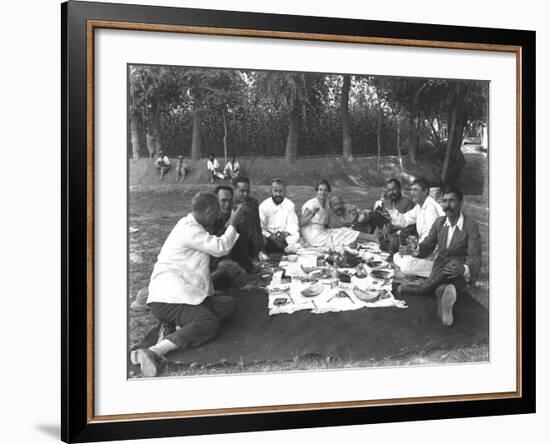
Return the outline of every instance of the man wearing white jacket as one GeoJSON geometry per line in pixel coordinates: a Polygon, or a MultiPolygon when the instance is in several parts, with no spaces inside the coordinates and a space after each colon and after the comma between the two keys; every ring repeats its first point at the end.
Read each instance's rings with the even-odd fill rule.
{"type": "Polygon", "coordinates": [[[134,364],[140,365],[143,376],[157,376],[161,357],[173,350],[197,346],[210,339],[216,334],[219,328],[220,320],[230,315],[234,308],[234,299],[230,296],[214,294],[214,289],[210,276],[210,256],[219,257],[227,255],[233,247],[239,236],[234,226],[242,219],[244,209],[238,209],[231,216],[224,234],[218,237],[212,234],[220,212],[220,207],[216,194],[203,192],[195,195],[192,201],[190,214],[180,219],[164,243],[154,267],[150,282],[147,303],[153,314],[163,323],[175,326],[175,330],[155,345],[147,349],[139,349],[131,351],[131,359],[134,364]]]}

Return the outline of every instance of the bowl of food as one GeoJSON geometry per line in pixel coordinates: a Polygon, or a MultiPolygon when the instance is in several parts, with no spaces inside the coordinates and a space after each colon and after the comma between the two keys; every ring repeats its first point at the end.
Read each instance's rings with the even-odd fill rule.
{"type": "Polygon", "coordinates": [[[303,290],[301,292],[302,295],[306,297],[314,297],[319,295],[323,292],[324,288],[322,283],[318,282],[314,283],[303,290]]]}
{"type": "Polygon", "coordinates": [[[369,289],[363,290],[356,286],[355,285],[352,289],[352,290],[355,296],[359,299],[364,302],[372,302],[376,301],[379,297],[381,292],[378,290],[373,290],[369,289]]]}
{"type": "Polygon", "coordinates": [[[365,268],[364,264],[359,264],[355,269],[355,277],[359,278],[360,279],[366,278],[368,274],[366,267],[365,268]]]}

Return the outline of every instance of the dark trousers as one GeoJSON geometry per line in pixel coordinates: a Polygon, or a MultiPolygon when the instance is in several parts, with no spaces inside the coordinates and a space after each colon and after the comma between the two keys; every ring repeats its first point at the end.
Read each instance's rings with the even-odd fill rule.
{"type": "Polygon", "coordinates": [[[245,271],[250,271],[253,267],[253,263],[252,258],[254,255],[255,248],[251,241],[251,239],[241,234],[234,246],[231,252],[231,256],[233,260],[239,264],[245,271]]]}
{"type": "Polygon", "coordinates": [[[277,253],[284,252],[284,250],[288,245],[286,241],[286,237],[281,233],[276,233],[267,238],[265,238],[266,252],[271,253],[277,253]]]}
{"type": "Polygon", "coordinates": [[[215,336],[219,329],[220,321],[228,316],[234,311],[235,305],[235,301],[233,297],[222,295],[213,295],[208,297],[199,305],[161,303],[157,302],[153,302],[148,305],[154,316],[162,322],[180,327],[179,329],[167,335],[166,338],[179,347],[183,349],[200,345],[215,336]]]}
{"type": "Polygon", "coordinates": [[[434,294],[437,288],[443,285],[452,284],[454,285],[459,295],[463,293],[467,290],[468,285],[466,281],[463,276],[451,279],[447,275],[443,274],[442,270],[435,270],[435,273],[433,270],[430,277],[424,282],[420,284],[416,285],[409,285],[413,289],[412,293],[424,294],[429,295],[434,294]]]}

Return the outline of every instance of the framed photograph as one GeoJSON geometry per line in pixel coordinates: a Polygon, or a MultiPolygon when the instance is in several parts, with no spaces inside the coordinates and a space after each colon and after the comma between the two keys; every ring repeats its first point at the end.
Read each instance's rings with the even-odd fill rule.
{"type": "Polygon", "coordinates": [[[67,443],[527,413],[535,412],[535,207],[535,32],[525,31],[69,1],[62,5],[62,290],[62,439],[67,443]]]}

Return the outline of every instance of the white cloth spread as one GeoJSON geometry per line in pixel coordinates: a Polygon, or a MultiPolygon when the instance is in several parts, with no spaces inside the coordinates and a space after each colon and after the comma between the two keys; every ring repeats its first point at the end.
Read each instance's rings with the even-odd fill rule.
{"type": "MultiPolygon", "coordinates": [[[[352,275],[350,284],[339,282],[337,286],[331,287],[329,278],[323,282],[323,292],[317,296],[311,297],[304,296],[301,292],[313,284],[309,282],[300,282],[300,276],[306,276],[298,263],[282,261],[279,266],[286,270],[286,275],[292,277],[292,282],[288,284],[278,282],[279,276],[274,276],[274,281],[267,287],[269,300],[268,304],[269,316],[284,313],[288,314],[301,310],[307,310],[317,314],[321,313],[346,311],[364,308],[390,307],[407,308],[405,301],[396,299],[391,292],[392,279],[386,280],[376,279],[369,274],[366,278],[358,278],[352,275]],[[364,302],[355,295],[353,291],[354,285],[362,290],[386,290],[388,297],[371,302],[364,302]],[[345,291],[350,297],[341,297],[337,296],[340,291],[345,291]],[[287,300],[283,305],[274,304],[277,299],[287,300]]],[[[381,260],[377,255],[368,254],[372,259],[381,260]]],[[[391,271],[390,276],[393,277],[393,270],[389,268],[383,268],[391,271]]],[[[347,271],[354,272],[351,268],[347,271]]]]}

